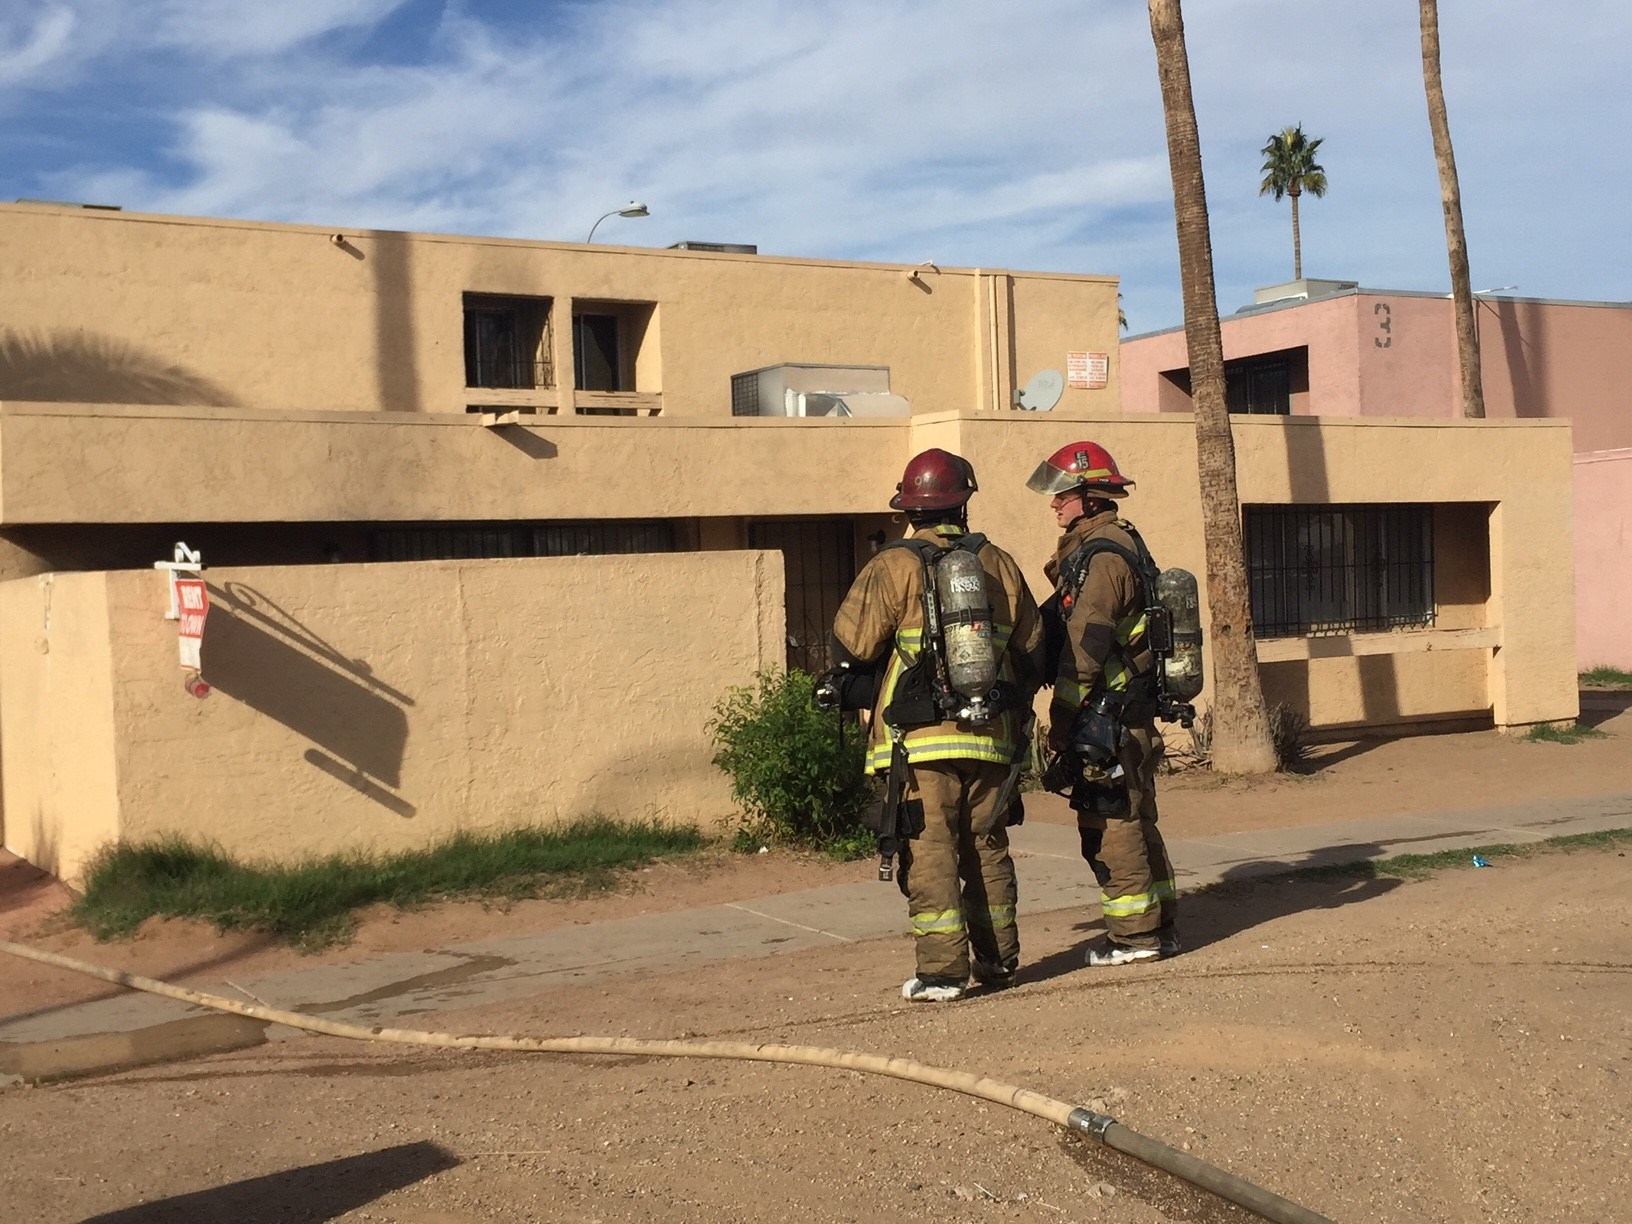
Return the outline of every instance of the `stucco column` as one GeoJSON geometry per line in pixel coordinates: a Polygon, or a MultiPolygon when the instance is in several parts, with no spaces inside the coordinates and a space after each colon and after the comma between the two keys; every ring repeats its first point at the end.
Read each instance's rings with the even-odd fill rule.
{"type": "MultiPolygon", "coordinates": [[[[1557,711],[1579,709],[1573,666],[1559,666],[1559,658],[1575,659],[1573,616],[1559,615],[1559,608],[1574,609],[1574,585],[1571,539],[1571,492],[1567,454],[1563,463],[1537,463],[1533,469],[1549,477],[1527,488],[1523,505],[1510,500],[1493,506],[1490,519],[1491,594],[1486,623],[1501,626],[1501,644],[1492,650],[1488,688],[1494,722],[1499,729],[1521,731],[1539,722],[1557,721],[1557,711]]],[[[1569,433],[1560,430],[1561,444],[1567,451],[1569,433]]],[[[1536,446],[1546,445],[1538,436],[1536,446]]]]}
{"type": "Polygon", "coordinates": [[[557,398],[557,413],[564,416],[576,416],[576,384],[573,345],[573,315],[574,299],[563,295],[555,298],[552,305],[553,317],[551,332],[552,360],[554,368],[557,398]]]}

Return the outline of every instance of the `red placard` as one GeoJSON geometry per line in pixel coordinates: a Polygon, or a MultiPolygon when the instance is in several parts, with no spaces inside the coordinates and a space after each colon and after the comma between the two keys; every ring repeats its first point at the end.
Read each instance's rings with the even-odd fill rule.
{"type": "Polygon", "coordinates": [[[180,655],[182,667],[201,670],[201,643],[209,606],[206,583],[202,578],[178,576],[175,580],[176,604],[179,615],[180,655]]]}

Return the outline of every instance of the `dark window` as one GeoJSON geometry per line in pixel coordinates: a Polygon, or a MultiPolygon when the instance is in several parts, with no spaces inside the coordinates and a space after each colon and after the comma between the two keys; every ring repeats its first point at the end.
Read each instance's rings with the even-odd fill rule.
{"type": "Polygon", "coordinates": [[[1258,637],[1311,636],[1431,626],[1435,622],[1432,508],[1422,505],[1350,506],[1245,507],[1244,524],[1254,626],[1258,637]]]}
{"type": "Polygon", "coordinates": [[[1290,413],[1291,363],[1283,353],[1268,356],[1225,363],[1227,410],[1232,413],[1286,415],[1290,413]]]}
{"type": "Polygon", "coordinates": [[[621,554],[675,551],[674,525],[668,521],[637,522],[609,521],[581,523],[559,523],[537,526],[533,532],[534,555],[544,556],[621,554]]]}
{"type": "Polygon", "coordinates": [[[370,542],[370,559],[374,561],[411,561],[502,558],[517,556],[515,532],[508,527],[486,524],[463,524],[456,526],[386,529],[375,531],[370,542]]]}
{"type": "Polygon", "coordinates": [[[464,299],[464,349],[467,387],[514,389],[548,388],[554,385],[550,353],[550,298],[511,298],[465,294],[464,299]]]}
{"type": "Polygon", "coordinates": [[[619,318],[611,315],[579,314],[573,319],[576,386],[578,390],[615,392],[629,389],[623,383],[619,341],[619,318]]]}
{"type": "Polygon", "coordinates": [[[466,523],[387,528],[372,532],[369,554],[371,561],[412,561],[664,552],[675,551],[675,533],[672,521],[630,521],[611,520],[596,522],[506,523],[466,523]]]}
{"type": "MultiPolygon", "coordinates": [[[[1290,415],[1294,396],[1306,395],[1309,390],[1309,362],[1307,345],[1231,360],[1225,363],[1225,393],[1227,410],[1232,413],[1290,415]]],[[[1193,390],[1191,372],[1187,367],[1161,372],[1158,387],[1160,411],[1191,411],[1193,390]]]]}
{"type": "Polygon", "coordinates": [[[829,666],[827,638],[839,606],[855,576],[854,527],[849,519],[831,520],[820,519],[753,522],[749,524],[749,547],[757,549],[775,549],[783,552],[785,571],[785,598],[787,622],[787,666],[815,674],[829,666]]]}

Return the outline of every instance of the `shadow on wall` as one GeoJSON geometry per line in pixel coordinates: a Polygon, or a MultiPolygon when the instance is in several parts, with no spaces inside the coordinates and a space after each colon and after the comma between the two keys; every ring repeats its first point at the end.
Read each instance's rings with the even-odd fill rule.
{"type": "Polygon", "coordinates": [[[1524,319],[1520,315],[1520,303],[1500,299],[1493,301],[1481,298],[1476,300],[1476,316],[1482,318],[1481,309],[1495,316],[1513,400],[1515,418],[1540,418],[1552,415],[1542,393],[1547,377],[1546,363],[1547,343],[1545,332],[1547,314],[1533,308],[1526,310],[1524,319]]]}
{"type": "Polygon", "coordinates": [[[412,817],[416,809],[392,792],[400,785],[408,729],[405,708],[414,704],[410,698],[373,677],[365,663],[345,657],[257,591],[240,583],[228,583],[224,589],[211,587],[212,609],[205,646],[205,674],[214,688],[292,730],[315,745],[305,753],[305,760],[402,817],[412,817]]]}
{"type": "Polygon", "coordinates": [[[61,329],[42,334],[26,334],[0,328],[0,398],[24,401],[186,405],[232,407],[236,402],[230,394],[212,382],[123,341],[108,337],[61,329]]]}
{"type": "Polygon", "coordinates": [[[91,1217],[85,1224],[156,1224],[177,1220],[241,1222],[329,1220],[346,1214],[388,1194],[460,1165],[459,1158],[437,1143],[417,1142],[296,1168],[191,1193],[174,1196],[91,1217]]]}

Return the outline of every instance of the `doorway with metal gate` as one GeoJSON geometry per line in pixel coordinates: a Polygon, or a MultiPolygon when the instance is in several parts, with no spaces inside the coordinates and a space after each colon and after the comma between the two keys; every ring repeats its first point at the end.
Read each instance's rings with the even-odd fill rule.
{"type": "Polygon", "coordinates": [[[787,665],[816,675],[829,665],[827,639],[836,613],[855,576],[855,524],[850,518],[755,521],[748,524],[748,540],[750,548],[779,550],[784,556],[787,629],[787,665]]]}

